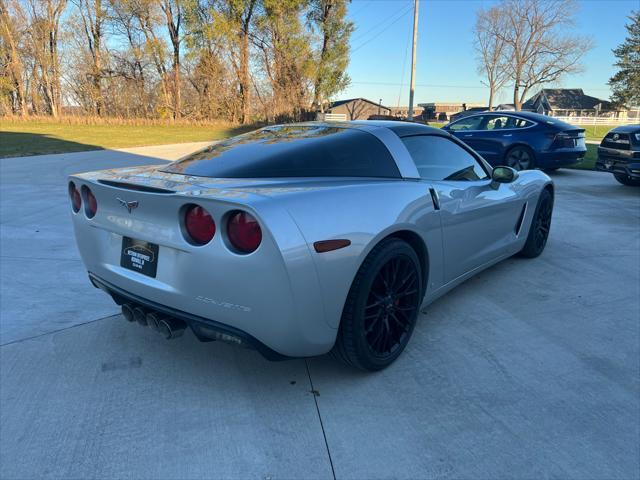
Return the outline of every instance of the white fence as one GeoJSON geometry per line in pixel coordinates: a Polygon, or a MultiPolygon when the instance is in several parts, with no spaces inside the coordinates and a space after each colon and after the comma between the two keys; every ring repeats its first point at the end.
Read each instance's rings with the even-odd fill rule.
{"type": "Polygon", "coordinates": [[[575,125],[623,125],[640,123],[640,118],[614,118],[601,116],[599,117],[592,116],[588,117],[568,116],[553,116],[552,118],[575,125]]]}
{"type": "Polygon", "coordinates": [[[318,113],[316,119],[316,120],[321,121],[347,121],[347,117],[346,114],[324,113],[318,113]]]}

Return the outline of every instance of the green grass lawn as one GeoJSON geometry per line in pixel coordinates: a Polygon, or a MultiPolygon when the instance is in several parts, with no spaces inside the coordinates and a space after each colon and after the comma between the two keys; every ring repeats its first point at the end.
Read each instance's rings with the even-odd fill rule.
{"type": "Polygon", "coordinates": [[[598,145],[594,144],[587,144],[587,152],[582,162],[568,167],[569,168],[592,170],[595,168],[595,164],[597,157],[597,151],[598,145]]]}
{"type": "MultiPolygon", "coordinates": [[[[43,119],[34,119],[29,121],[0,119],[0,158],[103,149],[216,140],[231,136],[255,127],[240,127],[222,124],[200,125],[178,124],[162,124],[134,125],[101,123],[95,124],[84,124],[79,122],[59,121],[43,119]]],[[[587,144],[588,151],[583,162],[571,168],[594,169],[597,153],[597,145],[587,144]]],[[[614,126],[584,126],[587,140],[599,140],[614,126]]],[[[445,123],[430,123],[430,126],[442,127],[445,123]]]]}
{"type": "Polygon", "coordinates": [[[604,137],[609,131],[618,125],[578,125],[579,128],[585,128],[585,136],[587,140],[592,140],[601,141],[604,137]]]}
{"type": "Polygon", "coordinates": [[[227,125],[199,125],[177,124],[156,125],[70,124],[68,122],[39,120],[27,121],[0,119],[0,157],[24,156],[115,148],[216,140],[237,134],[248,129],[227,125]]]}

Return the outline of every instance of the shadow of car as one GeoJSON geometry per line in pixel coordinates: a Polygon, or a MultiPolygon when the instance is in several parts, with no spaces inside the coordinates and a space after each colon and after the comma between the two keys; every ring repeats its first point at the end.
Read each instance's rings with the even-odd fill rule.
{"type": "Polygon", "coordinates": [[[598,157],[596,163],[596,170],[608,172],[612,173],[618,182],[624,185],[633,186],[640,186],[640,124],[630,125],[620,126],[613,129],[604,137],[598,149],[598,157]]]}
{"type": "Polygon", "coordinates": [[[584,129],[576,127],[548,116],[530,112],[496,111],[470,115],[442,127],[447,131],[466,143],[482,156],[492,165],[506,165],[518,170],[539,168],[547,170],[552,170],[580,162],[587,152],[585,141],[584,129]]]}

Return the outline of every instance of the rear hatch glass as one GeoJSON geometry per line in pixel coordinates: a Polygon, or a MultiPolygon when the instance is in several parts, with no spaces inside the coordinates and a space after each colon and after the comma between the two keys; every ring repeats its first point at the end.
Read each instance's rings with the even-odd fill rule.
{"type": "Polygon", "coordinates": [[[376,177],[399,178],[400,174],[395,162],[385,145],[372,134],[351,128],[345,128],[323,125],[287,125],[268,127],[223,141],[171,164],[161,170],[165,172],[215,178],[267,178],[290,177],[376,177]]]}

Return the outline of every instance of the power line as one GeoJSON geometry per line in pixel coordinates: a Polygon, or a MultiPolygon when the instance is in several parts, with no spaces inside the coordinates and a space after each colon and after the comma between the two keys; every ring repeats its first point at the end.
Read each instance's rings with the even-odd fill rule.
{"type": "MultiPolygon", "coordinates": [[[[416,83],[416,86],[424,87],[437,88],[446,88],[479,89],[485,89],[489,87],[481,85],[476,86],[468,85],[435,84],[416,83]]],[[[361,81],[350,81],[351,84],[377,85],[390,86],[398,86],[403,87],[409,84],[406,82],[383,82],[361,81]]],[[[606,88],[598,87],[581,86],[582,90],[609,91],[610,89],[606,88]]]]}
{"type": "MultiPolygon", "coordinates": [[[[472,86],[450,85],[446,85],[417,83],[414,85],[422,87],[441,88],[480,88],[484,89],[488,87],[480,86],[472,86]]],[[[350,84],[365,84],[374,85],[397,86],[406,86],[409,84],[406,82],[399,83],[395,82],[381,82],[359,81],[351,81],[350,84]]]]}
{"type": "Polygon", "coordinates": [[[383,28],[378,31],[375,35],[368,40],[365,41],[351,50],[352,54],[358,50],[362,48],[377,38],[383,33],[400,20],[408,14],[411,10],[411,5],[406,9],[390,23],[383,28]]]}
{"type": "MultiPolygon", "coordinates": [[[[386,17],[381,20],[365,31],[359,34],[356,30],[356,34],[352,39],[352,41],[361,39],[365,37],[371,32],[378,28],[380,26],[390,21],[392,18],[400,12],[396,10],[395,14],[389,17],[386,17]]],[[[410,5],[408,2],[406,5],[405,3],[405,8],[410,5]]]]}
{"type": "Polygon", "coordinates": [[[365,0],[361,6],[355,11],[350,13],[350,16],[354,17],[362,11],[364,10],[364,8],[368,6],[374,0],[365,0]]]}
{"type": "Polygon", "coordinates": [[[404,85],[404,81],[406,70],[406,63],[408,51],[409,44],[411,37],[411,31],[408,31],[407,40],[406,44],[402,70],[402,74],[398,97],[397,107],[399,108],[401,99],[402,89],[404,85]]]}

